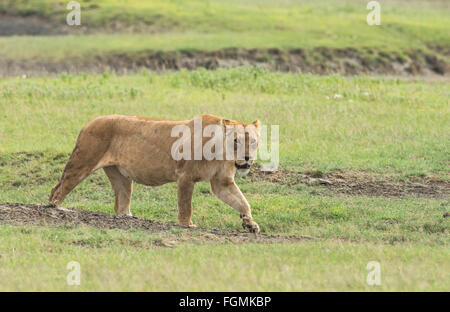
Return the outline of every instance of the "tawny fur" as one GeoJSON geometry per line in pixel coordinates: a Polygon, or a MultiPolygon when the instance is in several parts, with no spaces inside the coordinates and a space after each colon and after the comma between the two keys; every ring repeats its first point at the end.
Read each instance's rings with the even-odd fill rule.
{"type": "MultiPolygon", "coordinates": [[[[115,213],[131,215],[130,206],[133,181],[145,185],[156,186],[175,181],[178,185],[178,219],[180,224],[186,226],[194,226],[191,221],[192,209],[192,196],[195,183],[201,181],[210,181],[212,192],[223,201],[238,211],[243,221],[243,226],[252,232],[259,232],[259,227],[252,219],[250,206],[240,190],[234,180],[236,169],[235,160],[174,160],[171,154],[172,145],[179,138],[171,136],[172,128],[177,125],[187,125],[194,134],[194,120],[172,121],[133,116],[112,115],[99,117],[87,123],[80,132],[74,149],[58,183],[51,191],[49,203],[55,205],[60,205],[71,191],[90,174],[98,169],[103,168],[110,181],[115,194],[115,213]]],[[[201,115],[203,127],[213,124],[222,126],[237,125],[247,126],[247,124],[211,115],[201,115]]],[[[256,138],[260,135],[255,131],[247,135],[256,138]]],[[[252,125],[254,129],[260,128],[256,120],[252,125]]],[[[203,144],[209,139],[203,137],[203,144]]],[[[246,156],[250,152],[246,147],[246,156]]]]}

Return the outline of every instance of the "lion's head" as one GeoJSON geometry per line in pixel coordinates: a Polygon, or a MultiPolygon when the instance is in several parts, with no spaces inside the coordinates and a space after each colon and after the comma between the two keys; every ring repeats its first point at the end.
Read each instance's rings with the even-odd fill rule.
{"type": "Polygon", "coordinates": [[[225,150],[227,154],[227,160],[232,155],[238,174],[247,174],[254,162],[258,145],[260,132],[260,122],[257,120],[250,124],[224,119],[223,123],[225,127],[225,150]]]}

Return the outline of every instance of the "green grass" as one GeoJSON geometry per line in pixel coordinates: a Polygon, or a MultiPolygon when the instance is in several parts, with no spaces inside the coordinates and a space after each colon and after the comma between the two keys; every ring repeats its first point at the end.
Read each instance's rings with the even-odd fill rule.
{"type": "MultiPolygon", "coordinates": [[[[133,76],[97,75],[63,75],[59,78],[5,79],[0,81],[0,94],[4,100],[0,104],[0,147],[1,185],[0,202],[12,201],[41,203],[46,201],[50,189],[57,181],[72,149],[79,131],[87,121],[99,115],[114,114],[140,115],[173,119],[188,119],[200,113],[211,113],[249,122],[258,118],[264,123],[280,125],[280,153],[281,167],[301,172],[314,169],[326,172],[339,169],[367,170],[399,177],[433,175],[448,180],[449,128],[448,84],[440,82],[414,82],[394,79],[325,77],[271,73],[249,68],[238,68],[213,71],[200,70],[159,75],[144,72],[133,76]],[[332,99],[335,93],[343,94],[343,99],[332,99]]],[[[404,240],[442,242],[449,225],[440,218],[445,209],[439,200],[329,197],[325,192],[314,195],[317,189],[304,186],[291,187],[268,183],[251,184],[243,178],[240,182],[266,232],[290,234],[308,234],[320,237],[388,241],[404,240]]],[[[176,221],[176,194],[174,184],[155,189],[137,186],[134,193],[133,214],[143,217],[176,221]]],[[[112,212],[112,192],[103,173],[98,172],[77,188],[64,203],[68,206],[112,212]]],[[[209,194],[207,184],[201,184],[197,190],[194,204],[197,210],[194,220],[198,225],[212,227],[239,227],[235,212],[209,194]]]]}
{"type": "MultiPolygon", "coordinates": [[[[367,47],[375,48],[388,52],[394,51],[400,53],[414,49],[428,50],[429,45],[450,46],[450,38],[448,34],[450,12],[444,1],[435,1],[431,4],[423,1],[408,1],[407,5],[401,1],[390,1],[382,4],[382,26],[367,26],[366,17],[369,12],[366,8],[367,1],[283,1],[276,5],[268,1],[255,0],[242,2],[233,1],[232,5],[227,1],[216,0],[212,1],[115,1],[95,1],[99,8],[88,8],[93,3],[82,1],[82,24],[89,29],[107,28],[117,24],[119,29],[142,29],[146,34],[111,34],[99,33],[88,36],[16,37],[0,38],[0,56],[7,59],[23,60],[40,59],[60,60],[69,57],[87,57],[115,51],[130,52],[149,49],[162,50],[175,50],[188,49],[211,50],[227,47],[270,48],[307,48],[320,47],[343,48],[352,47],[356,49],[367,47]]],[[[55,0],[44,1],[5,1],[0,4],[0,9],[19,16],[36,15],[44,17],[57,24],[64,24],[68,11],[55,0]]]]}
{"type": "MultiPolygon", "coordinates": [[[[371,172],[399,179],[417,176],[436,176],[448,181],[450,134],[449,85],[447,80],[430,82],[362,77],[295,75],[268,72],[252,68],[231,69],[184,71],[162,75],[146,72],[125,76],[117,76],[108,72],[93,76],[85,74],[26,79],[0,78],[0,202],[46,203],[50,190],[57,182],[81,128],[87,121],[99,115],[112,114],[139,115],[172,119],[186,119],[202,113],[211,113],[249,122],[257,118],[266,124],[280,125],[280,166],[298,172],[317,170],[328,172],[339,169],[371,172]]],[[[237,182],[252,206],[253,215],[263,233],[282,235],[309,235],[320,239],[297,243],[240,245],[192,240],[170,248],[161,247],[160,241],[185,235],[185,230],[154,233],[64,226],[55,228],[0,225],[0,291],[58,290],[99,291],[125,290],[166,291],[392,291],[448,291],[450,287],[449,219],[442,218],[449,205],[449,198],[431,199],[409,196],[395,198],[337,195],[317,186],[284,185],[238,178],[237,182]],[[68,286],[66,264],[71,261],[79,261],[82,273],[81,286],[68,286]],[[381,286],[369,286],[366,282],[369,261],[379,261],[381,266],[381,286]]],[[[67,58],[86,60],[112,52],[137,52],[147,50],[213,50],[230,47],[257,48],[353,48],[366,53],[404,56],[418,49],[431,53],[432,46],[450,47],[450,12],[446,1],[381,1],[382,25],[370,27],[366,23],[366,1],[224,0],[121,1],[102,0],[82,2],[82,24],[93,32],[89,35],[0,37],[0,59],[22,62],[63,61],[67,58]],[[118,27],[122,33],[112,33],[118,27]]],[[[154,189],[135,184],[131,210],[135,216],[164,221],[176,221],[176,185],[170,184],[154,189]]],[[[208,183],[198,183],[195,188],[193,221],[200,227],[231,229],[241,228],[238,214],[210,193],[208,183]]],[[[100,171],[88,177],[67,198],[63,206],[113,213],[113,192],[105,175],[100,171]]],[[[67,10],[58,0],[29,1],[0,0],[0,11],[13,15],[41,17],[55,25],[64,24],[67,10]]]]}
{"type": "MultiPolygon", "coordinates": [[[[93,76],[81,74],[27,79],[9,78],[0,80],[0,202],[46,203],[50,190],[57,182],[80,129],[88,120],[99,115],[116,113],[178,119],[190,118],[199,113],[213,113],[248,122],[258,118],[265,124],[280,124],[280,158],[282,167],[297,171],[317,169],[326,172],[337,169],[366,170],[398,177],[423,175],[438,176],[448,180],[449,128],[448,83],[357,77],[294,75],[267,72],[250,68],[186,71],[161,75],[145,72],[127,76],[118,76],[109,73],[93,76]],[[333,99],[333,94],[343,94],[343,99],[333,99]]],[[[264,233],[286,235],[311,235],[321,240],[291,244],[249,244],[241,245],[200,242],[183,243],[173,248],[158,248],[158,241],[179,233],[154,233],[69,227],[49,228],[0,226],[0,290],[262,290],[362,290],[430,290],[445,291],[449,289],[449,219],[441,217],[448,209],[448,199],[428,199],[409,196],[398,198],[337,196],[319,187],[299,185],[288,186],[265,182],[252,183],[244,178],[237,181],[252,206],[253,215],[264,233]],[[79,261],[82,269],[82,283],[78,288],[65,285],[68,261],[79,261]],[[382,272],[381,286],[373,287],[366,284],[368,261],[380,261],[382,272]]],[[[133,215],[163,221],[176,221],[176,186],[169,184],[156,189],[135,185],[132,207],[133,215]]],[[[195,188],[193,220],[198,226],[237,229],[241,226],[237,213],[212,195],[206,183],[199,183],[195,188]]],[[[66,199],[63,206],[113,213],[113,192],[104,174],[100,171],[85,179],[66,199]]]]}
{"type": "Polygon", "coordinates": [[[185,71],[163,75],[145,73],[122,77],[108,74],[94,76],[82,75],[63,75],[57,78],[19,79],[0,79],[0,152],[7,153],[25,151],[45,151],[67,153],[71,152],[78,132],[85,123],[99,115],[114,114],[140,115],[172,119],[189,119],[198,114],[210,113],[248,122],[258,118],[266,125],[280,125],[280,158],[283,165],[304,169],[315,168],[324,171],[347,168],[406,174],[436,174],[445,177],[448,167],[450,134],[450,124],[448,98],[449,86],[447,82],[415,82],[396,79],[383,79],[363,77],[347,78],[336,76],[321,77],[310,75],[293,75],[267,72],[249,67],[214,71],[199,70],[190,72],[185,71]],[[334,94],[344,95],[342,99],[333,99],[334,94]]]}
{"type": "MultiPolygon", "coordinates": [[[[450,226],[447,219],[441,217],[448,209],[449,200],[440,200],[409,197],[393,199],[350,196],[336,196],[324,190],[302,185],[288,186],[265,182],[252,183],[243,177],[236,180],[251,205],[254,218],[259,224],[263,233],[290,235],[307,235],[324,239],[337,239],[355,242],[372,242],[390,244],[415,243],[446,246],[450,242],[448,237],[450,226]]],[[[46,203],[51,188],[57,183],[68,155],[47,153],[43,154],[9,154],[0,158],[0,168],[2,172],[0,180],[0,202],[46,203]]],[[[156,188],[151,188],[135,184],[132,202],[132,215],[155,220],[177,222],[177,193],[175,183],[156,188]]],[[[211,194],[207,183],[198,183],[195,188],[193,200],[193,222],[199,227],[241,229],[240,220],[236,212],[211,194]]],[[[67,198],[64,203],[65,207],[76,208],[113,213],[114,194],[104,173],[100,170],[86,179],[67,198]]]]}
{"type": "Polygon", "coordinates": [[[346,291],[350,290],[357,291],[448,291],[450,284],[449,249],[435,246],[421,245],[388,246],[369,243],[361,244],[342,242],[307,242],[295,244],[261,244],[229,245],[217,244],[184,245],[173,248],[159,248],[152,245],[155,238],[141,232],[108,231],[82,228],[51,229],[2,226],[0,232],[2,239],[0,250],[0,291],[50,291],[246,291],[346,291]],[[81,269],[81,286],[70,286],[66,285],[67,264],[72,261],[80,262],[81,269]],[[369,271],[366,267],[369,261],[379,261],[381,270],[381,286],[367,286],[366,278],[369,271]]]}

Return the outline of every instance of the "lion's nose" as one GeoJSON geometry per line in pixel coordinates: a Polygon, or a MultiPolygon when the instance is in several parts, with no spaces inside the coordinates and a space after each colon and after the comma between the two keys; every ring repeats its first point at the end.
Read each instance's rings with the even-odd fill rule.
{"type": "Polygon", "coordinates": [[[250,157],[249,156],[245,156],[245,161],[249,161],[250,157]]]}

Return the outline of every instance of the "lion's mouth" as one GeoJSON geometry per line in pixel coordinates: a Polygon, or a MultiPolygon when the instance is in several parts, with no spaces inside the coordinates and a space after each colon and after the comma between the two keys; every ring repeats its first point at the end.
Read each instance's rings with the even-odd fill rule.
{"type": "Polygon", "coordinates": [[[239,165],[239,164],[235,162],[235,167],[239,170],[245,170],[250,169],[250,164],[246,163],[248,164],[239,165]]]}

